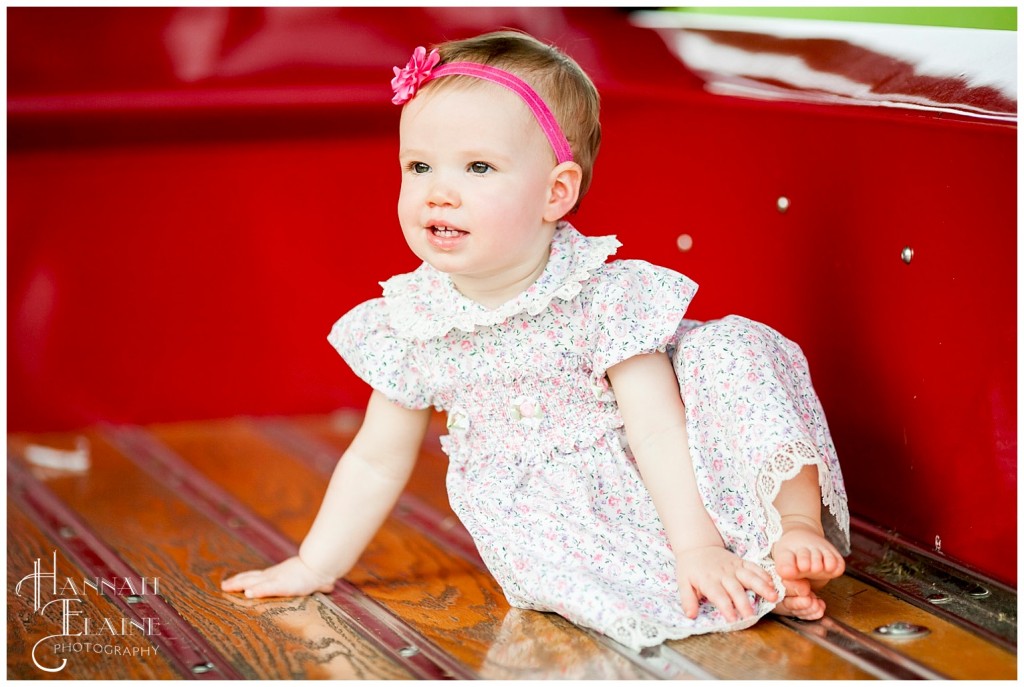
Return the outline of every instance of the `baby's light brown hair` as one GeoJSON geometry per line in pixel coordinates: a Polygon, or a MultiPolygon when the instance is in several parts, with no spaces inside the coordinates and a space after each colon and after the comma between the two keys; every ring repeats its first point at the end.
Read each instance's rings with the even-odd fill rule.
{"type": "MultiPolygon", "coordinates": [[[[440,64],[463,61],[489,65],[512,73],[527,82],[549,107],[570,144],[574,160],[583,168],[579,197],[573,211],[577,209],[592,180],[594,163],[600,146],[599,95],[592,81],[574,60],[560,50],[523,33],[514,31],[498,31],[463,40],[450,41],[436,46],[441,57],[440,64]]],[[[433,84],[435,88],[445,81],[469,79],[474,77],[452,76],[433,84]]]]}

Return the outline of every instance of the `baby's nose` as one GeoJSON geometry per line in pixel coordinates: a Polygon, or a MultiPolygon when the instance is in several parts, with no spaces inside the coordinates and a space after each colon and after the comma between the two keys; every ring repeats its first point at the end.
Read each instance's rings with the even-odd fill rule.
{"type": "Polygon", "coordinates": [[[461,203],[460,195],[457,188],[451,183],[443,179],[439,178],[432,183],[427,199],[428,205],[433,207],[448,206],[457,206],[461,203]]]}

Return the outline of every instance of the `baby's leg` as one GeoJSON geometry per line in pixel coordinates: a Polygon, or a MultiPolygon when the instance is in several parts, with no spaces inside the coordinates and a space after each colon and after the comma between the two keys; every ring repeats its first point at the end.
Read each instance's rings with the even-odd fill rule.
{"type": "Polygon", "coordinates": [[[839,552],[825,537],[821,521],[821,494],[818,482],[818,470],[814,465],[807,465],[794,478],[783,483],[774,504],[781,517],[782,534],[773,547],[772,554],[777,570],[787,590],[787,596],[775,611],[808,620],[821,618],[826,604],[813,593],[830,580],[843,574],[846,566],[839,552]]]}

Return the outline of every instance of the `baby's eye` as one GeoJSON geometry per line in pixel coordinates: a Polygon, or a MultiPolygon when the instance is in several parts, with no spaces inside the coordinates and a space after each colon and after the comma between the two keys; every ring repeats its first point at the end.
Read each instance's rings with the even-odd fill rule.
{"type": "Polygon", "coordinates": [[[489,164],[482,162],[475,162],[470,164],[469,169],[472,173],[477,174],[485,174],[493,168],[489,164]]]}
{"type": "Polygon", "coordinates": [[[416,174],[425,174],[430,171],[430,167],[428,164],[420,162],[413,162],[408,165],[408,169],[409,169],[416,174]]]}

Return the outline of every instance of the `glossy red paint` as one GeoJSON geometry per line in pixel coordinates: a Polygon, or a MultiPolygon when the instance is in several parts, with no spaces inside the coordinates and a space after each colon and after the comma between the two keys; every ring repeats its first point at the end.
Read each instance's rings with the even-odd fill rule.
{"type": "MultiPolygon", "coordinates": [[[[737,75],[766,88],[780,91],[775,97],[798,96],[812,99],[816,96],[824,99],[829,93],[825,86],[831,78],[843,85],[849,84],[865,89],[861,99],[868,101],[872,99],[893,103],[922,104],[999,118],[1016,119],[1017,101],[997,88],[974,85],[963,74],[935,76],[919,72],[919,64],[842,40],[817,38],[808,39],[784,38],[767,34],[704,30],[687,33],[702,36],[716,44],[755,56],[798,58],[802,71],[827,77],[816,89],[796,87],[792,82],[751,76],[737,75]]],[[[848,97],[851,102],[858,98],[848,97]]]]}
{"type": "Polygon", "coordinates": [[[1016,582],[1016,126],[929,113],[751,100],[709,94],[651,31],[632,27],[614,10],[332,9],[8,9],[8,428],[61,429],[102,421],[147,422],[253,414],[313,413],[363,405],[367,392],[324,341],[333,321],[354,304],[380,293],[376,282],[417,265],[404,246],[395,215],[399,176],[396,158],[398,109],[389,104],[390,65],[403,64],[414,45],[513,24],[564,46],[594,75],[603,96],[604,141],[592,189],[574,223],[587,234],[617,233],[624,244],[620,256],[645,258],[687,273],[701,285],[690,315],[706,319],[734,312],[768,322],[803,346],[834,433],[854,513],[1009,583],[1016,582]],[[693,238],[690,251],[676,248],[681,233],[693,238]],[[909,265],[900,258],[905,246],[914,249],[909,265]]]}

